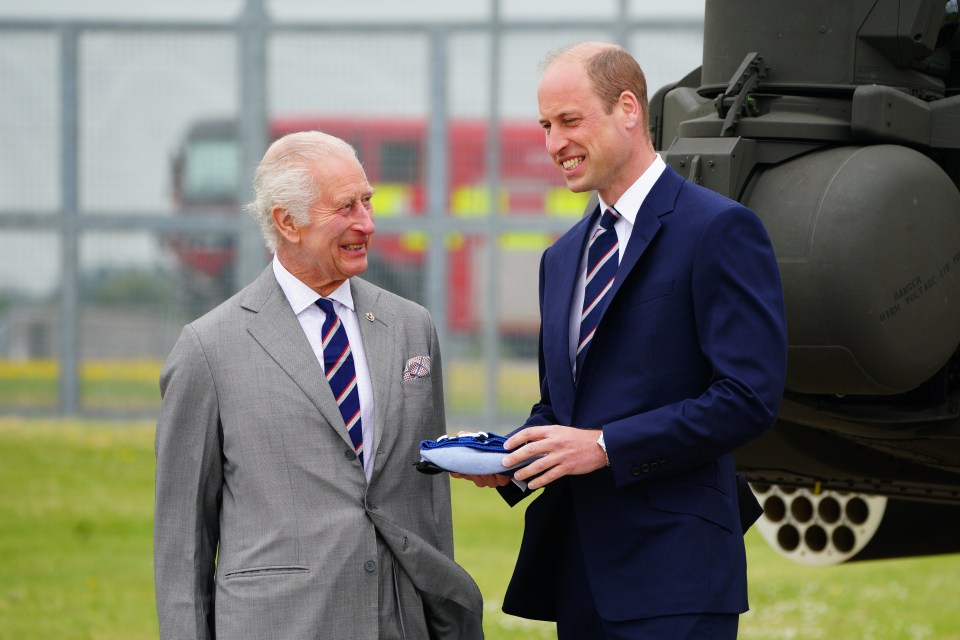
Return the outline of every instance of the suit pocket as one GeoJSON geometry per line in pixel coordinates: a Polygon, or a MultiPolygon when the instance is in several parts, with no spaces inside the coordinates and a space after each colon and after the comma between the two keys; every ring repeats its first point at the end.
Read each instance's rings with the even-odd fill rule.
{"type": "Polygon", "coordinates": [[[415,378],[401,382],[401,386],[404,396],[414,396],[429,393],[432,389],[432,379],[428,376],[421,378],[415,378]]]}
{"type": "Polygon", "coordinates": [[[675,282],[671,279],[663,281],[650,283],[643,286],[629,291],[623,303],[625,306],[630,307],[638,306],[656,299],[667,296],[672,295],[675,282]]]}
{"type": "Polygon", "coordinates": [[[689,514],[714,523],[732,532],[739,528],[739,517],[736,509],[732,506],[730,497],[716,487],[688,482],[673,480],[662,480],[650,485],[648,492],[649,503],[654,509],[672,513],[689,514]]]}
{"type": "Polygon", "coordinates": [[[279,565],[275,566],[270,566],[246,568],[225,572],[223,576],[224,579],[245,578],[251,578],[274,575],[297,574],[310,572],[308,568],[304,566],[284,565],[279,565]]]}
{"type": "Polygon", "coordinates": [[[424,613],[430,640],[482,640],[484,636],[482,625],[482,615],[466,608],[454,601],[426,593],[421,593],[424,613]]]}

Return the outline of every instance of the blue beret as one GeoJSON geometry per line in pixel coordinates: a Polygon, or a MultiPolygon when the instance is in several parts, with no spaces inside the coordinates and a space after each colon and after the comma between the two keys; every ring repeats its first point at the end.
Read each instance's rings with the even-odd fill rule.
{"type": "Polygon", "coordinates": [[[416,468],[425,473],[436,473],[447,471],[469,475],[482,475],[504,473],[508,474],[513,470],[527,465],[539,456],[528,459],[510,467],[505,467],[501,464],[503,458],[508,452],[503,446],[508,438],[483,432],[452,436],[442,436],[436,440],[425,440],[420,443],[421,459],[416,468]]]}

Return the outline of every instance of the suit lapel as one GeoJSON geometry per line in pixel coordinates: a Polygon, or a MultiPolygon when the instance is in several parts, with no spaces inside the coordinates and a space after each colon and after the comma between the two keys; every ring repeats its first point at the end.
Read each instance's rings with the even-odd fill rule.
{"type": "Polygon", "coordinates": [[[323,383],[324,373],[291,307],[269,265],[245,293],[241,302],[242,307],[253,313],[248,325],[248,332],[301,389],[348,446],[352,445],[337,404],[329,386],[323,383]]]}
{"type": "Polygon", "coordinates": [[[608,308],[622,285],[651,243],[661,227],[660,217],[672,211],[682,180],[668,165],[641,205],[636,217],[631,235],[613,285],[609,293],[608,308]]]}
{"type": "MultiPolygon", "coordinates": [[[[602,331],[605,315],[625,281],[653,241],[661,227],[660,217],[672,212],[683,179],[667,166],[641,205],[634,222],[634,226],[612,287],[608,293],[604,313],[597,324],[597,332],[602,331]]],[[[579,266],[585,247],[588,231],[594,227],[600,213],[598,205],[589,217],[579,223],[583,228],[574,227],[575,234],[570,233],[570,243],[562,249],[562,261],[558,274],[566,302],[566,312],[561,315],[567,320],[565,327],[569,327],[569,317],[574,285],[579,275],[579,266]]],[[[569,341],[565,332],[562,336],[553,335],[551,344],[563,346],[563,355],[566,359],[562,364],[558,356],[548,364],[555,367],[564,364],[566,373],[570,374],[569,356],[566,352],[569,341]]],[[[589,351],[583,367],[586,368],[591,359],[589,351]]],[[[560,309],[553,309],[554,313],[560,314],[560,309]]],[[[572,385],[572,375],[567,375],[570,380],[572,385]]]]}
{"type": "Polygon", "coordinates": [[[564,406],[557,404],[573,397],[574,385],[569,350],[569,335],[573,297],[583,253],[586,245],[588,231],[594,226],[599,215],[599,207],[595,206],[593,212],[586,216],[566,233],[550,248],[545,256],[544,272],[550,274],[550,281],[541,285],[543,300],[541,312],[543,337],[543,354],[551,388],[555,414],[564,415],[564,406]]]}
{"type": "MultiPolygon", "coordinates": [[[[392,385],[399,381],[403,366],[399,361],[398,340],[392,335],[396,325],[392,310],[381,301],[381,290],[358,278],[351,278],[351,288],[373,391],[375,411],[375,451],[382,451],[381,445],[389,447],[397,435],[385,429],[386,417],[389,413],[392,396],[392,385]]],[[[373,470],[374,475],[377,471],[376,465],[373,470]]]]}

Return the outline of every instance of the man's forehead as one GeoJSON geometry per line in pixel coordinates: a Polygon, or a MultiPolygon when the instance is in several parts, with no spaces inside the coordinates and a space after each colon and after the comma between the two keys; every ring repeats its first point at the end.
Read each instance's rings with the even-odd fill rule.
{"type": "Polygon", "coordinates": [[[551,92],[588,91],[592,90],[592,84],[585,68],[579,61],[570,59],[558,60],[544,71],[538,86],[538,97],[551,92]]]}
{"type": "Polygon", "coordinates": [[[567,118],[578,117],[583,116],[583,110],[572,108],[565,108],[559,111],[552,110],[548,107],[545,108],[546,105],[541,105],[540,112],[540,122],[545,122],[552,119],[559,120],[567,118]]]}
{"type": "Polygon", "coordinates": [[[545,72],[538,89],[537,96],[541,118],[549,115],[553,117],[563,114],[576,114],[588,109],[594,95],[593,87],[585,73],[577,75],[570,73],[559,73],[548,76],[545,72]]]}
{"type": "Polygon", "coordinates": [[[354,158],[344,157],[340,158],[333,158],[315,164],[315,175],[318,180],[327,190],[342,189],[355,189],[359,185],[366,184],[367,180],[365,172],[358,160],[354,158]]]}
{"type": "Polygon", "coordinates": [[[372,193],[373,189],[362,172],[349,177],[345,176],[339,179],[334,179],[327,183],[325,191],[334,199],[354,199],[368,195],[372,193]]]}

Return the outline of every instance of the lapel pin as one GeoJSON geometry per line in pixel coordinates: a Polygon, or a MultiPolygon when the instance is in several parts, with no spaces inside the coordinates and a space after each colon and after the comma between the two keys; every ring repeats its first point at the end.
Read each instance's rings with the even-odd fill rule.
{"type": "Polygon", "coordinates": [[[366,312],[365,316],[369,321],[373,322],[375,319],[374,315],[370,312],[366,312]]]}

